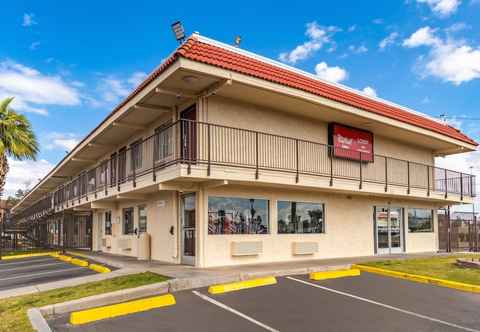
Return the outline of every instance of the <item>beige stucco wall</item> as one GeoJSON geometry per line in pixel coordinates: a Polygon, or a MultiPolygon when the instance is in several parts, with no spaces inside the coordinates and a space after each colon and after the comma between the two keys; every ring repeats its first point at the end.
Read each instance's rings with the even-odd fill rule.
{"type": "MultiPolygon", "coordinates": [[[[326,144],[328,143],[328,123],[317,120],[285,113],[278,110],[269,109],[252,104],[245,103],[219,96],[208,97],[208,103],[202,103],[200,109],[199,119],[217,124],[247,129],[302,139],[315,142],[326,144]]],[[[374,150],[375,154],[381,155],[433,165],[433,154],[430,150],[395,141],[378,134],[374,136],[374,150]]]]}
{"type": "Polygon", "coordinates": [[[155,194],[142,201],[135,201],[125,202],[119,201],[111,205],[112,217],[112,235],[104,235],[104,215],[105,209],[98,210],[93,214],[94,218],[93,238],[94,240],[94,249],[109,253],[121,255],[137,257],[140,243],[139,235],[124,235],[122,228],[122,212],[124,208],[134,207],[134,229],[138,227],[139,220],[138,211],[138,207],[142,205],[146,207],[147,215],[147,232],[150,236],[151,259],[159,261],[174,263],[178,261],[177,222],[177,197],[176,192],[168,191],[163,191],[155,194]],[[109,238],[111,248],[104,247],[96,244],[98,231],[100,228],[102,233],[101,238],[109,238]],[[118,244],[123,240],[131,240],[131,250],[127,250],[120,248],[118,244]],[[170,227],[174,227],[174,235],[170,234],[170,227]],[[98,229],[98,223],[102,225],[98,229]]]}
{"type": "MultiPolygon", "coordinates": [[[[434,206],[423,203],[410,201],[390,200],[365,196],[350,196],[327,193],[283,190],[249,187],[229,186],[204,191],[203,198],[204,210],[198,217],[198,226],[201,230],[199,245],[203,250],[203,257],[197,259],[197,263],[205,267],[229,265],[330,258],[374,255],[374,223],[373,216],[374,206],[404,207],[406,215],[409,207],[417,207],[434,208],[434,206]],[[225,196],[268,199],[270,206],[270,233],[266,235],[208,235],[208,196],[225,196]],[[277,200],[294,200],[304,202],[319,202],[325,204],[325,234],[277,234],[277,200]],[[263,245],[263,252],[257,256],[231,257],[231,247],[233,241],[261,241],[263,245]],[[319,249],[317,253],[311,255],[293,256],[292,251],[292,244],[299,241],[317,242],[319,249]]],[[[413,234],[408,232],[407,219],[404,215],[405,239],[406,252],[432,252],[438,249],[436,233],[413,234]]],[[[434,230],[438,229],[435,223],[434,230]]]]}

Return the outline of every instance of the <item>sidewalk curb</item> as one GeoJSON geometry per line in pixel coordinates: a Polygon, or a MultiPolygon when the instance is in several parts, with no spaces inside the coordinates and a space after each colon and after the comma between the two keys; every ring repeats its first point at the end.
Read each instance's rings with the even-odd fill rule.
{"type": "Polygon", "coordinates": [[[50,327],[46,321],[38,308],[32,308],[27,310],[27,315],[31,324],[33,329],[38,332],[52,332],[51,328],[50,327]]]}
{"type": "Polygon", "coordinates": [[[387,276],[416,282],[430,284],[443,287],[450,288],[466,292],[480,293],[480,286],[476,285],[452,281],[436,278],[402,272],[399,272],[380,268],[372,267],[364,265],[359,265],[355,264],[351,266],[363,271],[387,276]]]}
{"type": "Polygon", "coordinates": [[[66,302],[46,306],[39,308],[41,314],[46,315],[54,315],[67,313],[73,311],[83,310],[96,307],[134,300],[145,297],[164,294],[169,292],[169,281],[162,282],[113,292],[103,294],[95,295],[66,302]]]}

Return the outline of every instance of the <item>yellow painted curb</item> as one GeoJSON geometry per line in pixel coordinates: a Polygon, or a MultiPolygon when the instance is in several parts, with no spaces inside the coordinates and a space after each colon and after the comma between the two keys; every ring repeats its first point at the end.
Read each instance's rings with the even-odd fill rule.
{"type": "Polygon", "coordinates": [[[251,288],[262,286],[272,285],[277,283],[276,277],[266,277],[262,278],[255,279],[236,282],[224,284],[213,285],[209,287],[208,292],[211,294],[217,294],[234,291],[251,288]]]}
{"type": "Polygon", "coordinates": [[[72,257],[64,255],[61,255],[61,254],[57,256],[57,258],[65,262],[70,262],[72,259],[72,257]]]}
{"type": "Polygon", "coordinates": [[[67,251],[67,253],[73,256],[83,257],[84,258],[88,258],[86,259],[91,258],[88,255],[81,253],[73,251],[67,251]]]}
{"type": "Polygon", "coordinates": [[[322,280],[338,278],[346,277],[359,276],[360,274],[360,270],[355,268],[356,269],[335,270],[330,271],[326,271],[312,272],[309,277],[310,279],[318,281],[318,280],[322,280]]]}
{"type": "Polygon", "coordinates": [[[468,292],[480,293],[480,286],[458,282],[441,279],[437,278],[424,276],[402,272],[388,270],[380,268],[373,267],[362,265],[354,265],[353,267],[357,268],[363,271],[378,274],[396,278],[404,279],[417,282],[436,285],[438,286],[450,288],[468,292]]]}
{"type": "Polygon", "coordinates": [[[78,325],[100,320],[141,312],[153,309],[176,304],[175,297],[171,294],[167,294],[165,295],[157,296],[145,299],[143,299],[117,304],[74,312],[70,313],[70,323],[73,325],[78,325]]]}
{"type": "Polygon", "coordinates": [[[32,257],[49,256],[57,254],[59,253],[57,252],[44,252],[42,253],[21,254],[19,255],[6,256],[2,257],[2,260],[8,260],[26,258],[32,257]]]}
{"type": "Polygon", "coordinates": [[[88,261],[83,260],[75,258],[72,258],[70,262],[72,264],[77,265],[83,267],[88,267],[89,265],[88,261]]]}
{"type": "Polygon", "coordinates": [[[108,273],[112,271],[108,268],[98,264],[90,264],[88,267],[92,270],[99,273],[108,273]]]}

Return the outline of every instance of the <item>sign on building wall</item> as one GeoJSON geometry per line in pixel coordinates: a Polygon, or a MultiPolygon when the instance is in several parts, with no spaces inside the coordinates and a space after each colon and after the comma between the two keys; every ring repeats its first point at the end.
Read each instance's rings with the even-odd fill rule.
{"type": "Polygon", "coordinates": [[[333,146],[333,157],[344,158],[354,160],[361,160],[365,162],[374,162],[373,139],[373,133],[368,131],[334,123],[329,123],[329,145],[333,146]]]}

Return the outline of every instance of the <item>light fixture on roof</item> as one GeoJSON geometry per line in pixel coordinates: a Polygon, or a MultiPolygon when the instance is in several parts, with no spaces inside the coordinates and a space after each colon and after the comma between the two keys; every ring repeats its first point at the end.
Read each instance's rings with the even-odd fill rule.
{"type": "Polygon", "coordinates": [[[240,46],[242,39],[240,35],[237,35],[235,38],[234,42],[235,46],[236,47],[240,47],[240,46]]]}
{"type": "Polygon", "coordinates": [[[177,41],[180,43],[182,43],[185,39],[185,31],[183,26],[181,22],[179,21],[175,21],[171,26],[173,32],[177,41]]]}
{"type": "Polygon", "coordinates": [[[187,83],[194,83],[198,81],[200,79],[196,76],[192,75],[184,75],[182,78],[183,81],[187,83]]]}

